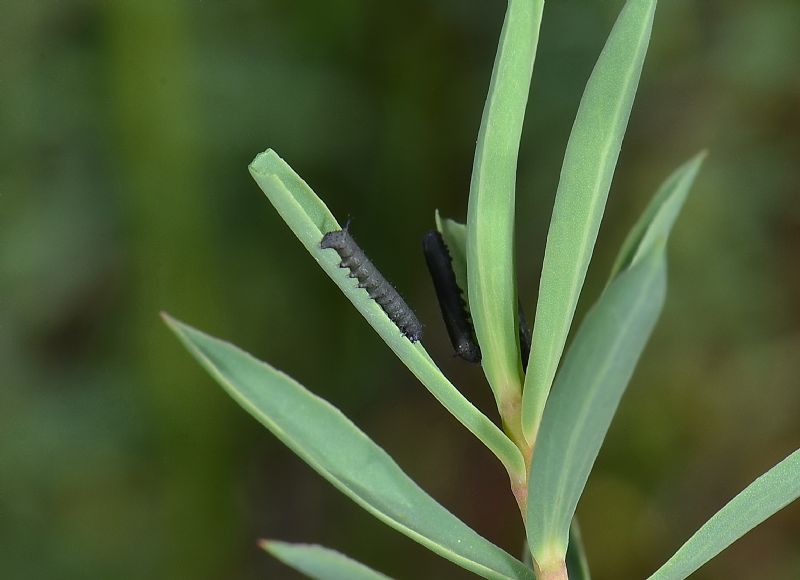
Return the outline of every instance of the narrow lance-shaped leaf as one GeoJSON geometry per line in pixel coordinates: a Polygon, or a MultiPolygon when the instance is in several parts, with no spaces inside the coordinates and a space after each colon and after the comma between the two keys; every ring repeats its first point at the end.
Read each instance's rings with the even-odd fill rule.
{"type": "Polygon", "coordinates": [[[508,417],[516,411],[515,420],[506,426],[513,431],[519,431],[518,417],[522,378],[516,322],[517,303],[513,249],[516,175],[519,146],[538,40],[544,1],[540,0],[509,0],[479,135],[472,175],[467,222],[468,293],[471,313],[477,337],[483,356],[483,367],[503,417],[508,417]]]}
{"type": "Polygon", "coordinates": [[[375,571],[360,563],[336,551],[318,545],[296,544],[266,540],[258,543],[263,549],[288,566],[315,580],[391,580],[388,576],[375,571]]]}
{"type": "Polygon", "coordinates": [[[439,504],[408,477],[387,453],[370,439],[337,409],[289,377],[232,345],[209,336],[169,317],[164,318],[189,351],[212,376],[240,405],[328,481],[375,517],[436,553],[464,568],[487,578],[508,579],[532,579],[532,573],[517,560],[479,535],[439,504]]]}
{"type": "Polygon", "coordinates": [[[534,559],[541,569],[548,570],[563,565],[568,544],[570,528],[577,504],[617,407],[662,308],[667,278],[663,242],[650,249],[642,260],[618,276],[607,288],[585,318],[567,355],[548,402],[542,422],[542,436],[538,439],[532,461],[528,492],[527,533],[534,559]]]}
{"type": "MultiPolygon", "coordinates": [[[[570,455],[565,455],[560,467],[565,470],[559,486],[584,478],[579,487],[572,488],[569,495],[566,487],[552,487],[545,489],[540,482],[546,474],[539,472],[532,473],[530,493],[540,494],[535,500],[539,506],[554,498],[568,499],[568,504],[576,504],[614,411],[627,382],[622,373],[615,380],[608,381],[601,392],[584,392],[581,387],[589,391],[598,387],[589,382],[572,381],[561,391],[561,385],[568,373],[576,367],[590,363],[589,359],[579,360],[576,354],[580,341],[586,341],[590,323],[587,317],[557,379],[552,401],[546,406],[545,417],[555,417],[543,423],[541,430],[542,444],[534,453],[534,468],[541,462],[550,461],[566,448],[569,437],[582,437],[570,455]],[[601,395],[596,409],[586,406],[584,398],[601,395]],[[572,397],[572,414],[564,413],[564,397],[572,397]],[[576,422],[583,426],[590,425],[594,420],[595,432],[576,427],[576,422]],[[583,457],[583,463],[576,462],[580,454],[591,449],[591,454],[583,457]],[[551,459],[540,457],[549,454],[551,459]]],[[[628,272],[645,258],[661,248],[670,235],[672,228],[705,156],[701,153],[677,169],[662,185],[629,234],[616,259],[610,285],[618,281],[621,273],[628,272]]],[[[562,513],[558,522],[539,525],[555,525],[562,533],[567,521],[567,513],[562,513]]],[[[607,290],[592,310],[600,310],[609,299],[607,290]]],[[[647,336],[643,334],[634,347],[641,348],[647,336]]],[[[571,547],[575,534],[575,520],[570,536],[571,547]]],[[[587,367],[583,370],[589,374],[599,367],[587,367]]],[[[610,354],[598,348],[597,355],[610,354]]],[[[615,336],[610,328],[608,337],[615,336]]],[[[628,339],[637,340],[633,333],[628,339]]],[[[628,363],[635,364],[634,358],[628,363]]]]}
{"type": "Polygon", "coordinates": [[[724,507],[696,532],[678,551],[673,557],[651,576],[649,580],[683,580],[731,545],[735,541],[776,513],[800,497],[800,449],[757,479],[724,507]]]}
{"type": "Polygon", "coordinates": [[[256,157],[249,167],[251,174],[284,220],[313,257],[382,338],[412,372],[447,409],[500,459],[514,482],[524,481],[524,461],[520,452],[507,436],[487,417],[468,401],[443,374],[420,343],[411,343],[363,288],[358,288],[358,281],[350,277],[347,270],[339,267],[340,258],[334,250],[322,250],[319,245],[324,233],[342,229],[326,206],[304,181],[273,151],[269,150],[256,157]]]}
{"type": "Polygon", "coordinates": [[[533,344],[525,380],[523,402],[523,430],[529,443],[534,443],[549,392],[563,351],[592,254],[634,99],[650,37],[657,0],[628,0],[617,20],[586,87],[567,146],[546,245],[533,333],[533,344]]]}

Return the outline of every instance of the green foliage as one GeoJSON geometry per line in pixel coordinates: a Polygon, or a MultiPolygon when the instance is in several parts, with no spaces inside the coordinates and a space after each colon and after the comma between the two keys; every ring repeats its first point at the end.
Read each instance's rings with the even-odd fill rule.
{"type": "Polygon", "coordinates": [[[632,230],[619,253],[609,285],[585,318],[567,355],[546,408],[529,480],[528,533],[534,557],[543,562],[564,560],[573,515],[591,470],[621,398],[661,311],[666,291],[666,259],[664,246],[673,224],[705,156],[701,154],[680,168],[665,182],[632,230]]]}
{"type": "Polygon", "coordinates": [[[322,580],[389,580],[389,577],[372,570],[361,563],[357,562],[338,552],[316,545],[291,544],[275,541],[263,541],[259,544],[263,549],[285,564],[313,579],[322,580]]]}
{"type": "Polygon", "coordinates": [[[566,556],[566,566],[569,577],[573,580],[591,580],[591,575],[589,569],[588,561],[583,543],[582,534],[577,520],[573,520],[570,530],[569,545],[566,556]]]}
{"type": "Polygon", "coordinates": [[[380,520],[435,552],[467,569],[488,578],[517,579],[531,578],[532,574],[518,561],[474,532],[419,488],[388,455],[333,406],[310,392],[286,375],[259,361],[232,345],[211,337],[166,316],[165,320],[196,359],[239,404],[338,489],[380,520]]]}
{"type": "Polygon", "coordinates": [[[519,145],[538,41],[544,0],[509,0],[479,134],[471,182],[467,221],[467,258],[468,292],[472,318],[477,338],[482,347],[483,367],[508,430],[521,442],[521,435],[518,431],[519,400],[522,392],[522,372],[516,320],[517,306],[516,283],[513,252],[516,175],[519,145]]]}
{"type": "MultiPolygon", "coordinates": [[[[467,287],[467,263],[466,250],[467,242],[466,225],[447,218],[442,218],[437,210],[435,214],[435,220],[437,229],[441,234],[450,254],[453,268],[457,283],[462,291],[467,287]]],[[[465,295],[463,299],[468,300],[468,296],[465,295]]]]}
{"type": "Polygon", "coordinates": [[[593,250],[634,99],[649,42],[657,0],[629,0],[623,9],[602,52],[586,87],[566,150],[546,245],[533,333],[533,341],[524,388],[522,427],[529,444],[534,443],[549,392],[563,351],[593,250]]]}
{"type": "Polygon", "coordinates": [[[667,238],[681,210],[706,156],[706,152],[702,152],[676,170],[662,185],[625,240],[616,258],[610,278],[612,281],[620,271],[631,266],[659,240],[667,238]]]}
{"type": "Polygon", "coordinates": [[[546,408],[541,428],[542,437],[538,441],[531,468],[527,523],[528,538],[535,559],[543,565],[565,561],[571,521],[590,472],[622,395],[660,313],[666,289],[666,271],[663,244],[651,249],[643,260],[622,273],[610,285],[584,320],[567,355],[546,408]]]}
{"type": "Polygon", "coordinates": [[[251,174],[297,237],[320,265],[387,344],[412,372],[447,409],[500,459],[515,482],[525,480],[523,456],[507,436],[457,390],[438,368],[421,343],[412,343],[404,336],[381,308],[358,285],[358,281],[350,277],[348,270],[338,267],[341,259],[334,250],[321,250],[320,242],[325,232],[341,229],[339,225],[328,209],[305,182],[272,150],[258,155],[250,166],[251,174]]]}
{"type": "MultiPolygon", "coordinates": [[[[422,345],[410,342],[344,268],[336,252],[319,248],[323,234],[341,227],[324,203],[296,173],[271,150],[259,155],[250,166],[251,174],[301,243],[384,341],[447,410],[470,431],[504,464],[526,528],[532,566],[527,566],[477,534],[417,486],[388,455],[336,409],[287,376],[234,347],[166,316],[166,320],[186,347],[233,398],[327,480],[377,518],[441,556],[481,577],[503,579],[588,580],[589,571],[574,513],[618,405],[659,316],[666,294],[666,242],[704,158],[702,153],[682,166],[663,184],[626,239],[616,259],[608,285],[582,321],[562,363],[562,356],[598,233],[649,42],[657,1],[627,0],[586,86],[566,151],[547,240],[527,377],[521,371],[513,245],[517,158],[544,2],[536,0],[509,0],[476,151],[466,225],[436,216],[436,224],[450,250],[458,283],[465,289],[483,356],[485,373],[496,400],[503,429],[478,410],[445,376],[422,345]]],[[[658,580],[680,580],[800,494],[800,462],[797,452],[747,488],[695,534],[652,578],[658,580]]],[[[297,570],[324,580],[383,577],[339,554],[323,548],[266,542],[265,549],[297,570]]]]}
{"type": "Polygon", "coordinates": [[[752,529],[800,497],[800,449],[760,477],[733,499],[698,530],[678,551],[673,557],[651,576],[649,580],[683,580],[752,529]]]}

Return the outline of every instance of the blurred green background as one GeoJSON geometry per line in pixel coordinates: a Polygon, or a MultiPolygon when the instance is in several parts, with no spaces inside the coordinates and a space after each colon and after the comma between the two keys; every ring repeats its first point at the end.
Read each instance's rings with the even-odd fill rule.
{"type": "MultiPolygon", "coordinates": [[[[257,152],[272,146],[306,178],[341,219],[352,218],[355,236],[426,322],[428,349],[466,394],[491,413],[491,397],[479,370],[452,359],[419,246],[436,209],[463,220],[472,154],[505,3],[496,1],[418,0],[387,4],[365,0],[37,0],[10,0],[0,9],[0,568],[8,579],[295,578],[254,546],[258,537],[326,543],[400,578],[459,578],[467,576],[373,519],[319,478],[241,410],[192,362],[157,317],[161,309],[267,359],[343,409],[432,494],[486,536],[517,554],[524,538],[503,474],[495,460],[418,385],[309,258],[250,179],[245,166],[257,152]]],[[[596,297],[625,232],[668,172],[703,147],[712,153],[671,242],[671,280],[666,311],[609,435],[579,510],[596,579],[643,578],[741,487],[800,445],[800,269],[796,266],[800,243],[800,3],[795,0],[672,0],[659,7],[653,41],[580,311],[596,297]]],[[[521,158],[518,198],[519,276],[526,308],[532,316],[545,236],[562,156],[581,91],[622,1],[558,0],[548,3],[521,158]]],[[[696,575],[697,579],[800,578],[800,505],[782,512],[696,575]]]]}

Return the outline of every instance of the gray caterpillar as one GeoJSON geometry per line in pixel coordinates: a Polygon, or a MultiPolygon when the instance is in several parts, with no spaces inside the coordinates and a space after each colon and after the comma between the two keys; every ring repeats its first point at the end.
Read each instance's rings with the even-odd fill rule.
{"type": "Polygon", "coordinates": [[[370,297],[378,304],[404,335],[413,343],[419,341],[422,336],[422,325],[414,313],[392,285],[384,278],[349,234],[348,229],[326,232],[319,246],[323,249],[334,249],[341,258],[340,267],[350,269],[350,277],[358,279],[360,288],[366,289],[370,297]]]}

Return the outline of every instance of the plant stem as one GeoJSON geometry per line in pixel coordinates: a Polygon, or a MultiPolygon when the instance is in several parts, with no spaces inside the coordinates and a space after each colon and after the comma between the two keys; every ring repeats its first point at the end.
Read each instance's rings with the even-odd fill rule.
{"type": "Polygon", "coordinates": [[[504,431],[521,452],[524,462],[524,471],[519,478],[510,472],[512,492],[518,504],[524,523],[527,515],[528,481],[532,449],[528,444],[522,430],[521,417],[521,396],[515,396],[504,406],[500,410],[504,431]]]}
{"type": "Polygon", "coordinates": [[[542,566],[534,560],[535,573],[537,580],[568,580],[568,574],[565,560],[559,560],[551,561],[542,566]]]}

